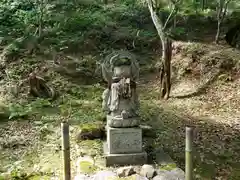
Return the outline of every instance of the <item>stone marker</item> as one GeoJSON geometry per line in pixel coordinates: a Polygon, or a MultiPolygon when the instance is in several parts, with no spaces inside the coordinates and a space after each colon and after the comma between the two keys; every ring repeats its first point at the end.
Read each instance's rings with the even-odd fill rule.
{"type": "Polygon", "coordinates": [[[136,91],[136,80],[138,79],[139,71],[138,63],[133,55],[127,52],[122,51],[108,56],[105,61],[102,65],[102,72],[104,80],[108,82],[108,87],[103,93],[102,97],[103,101],[102,103],[103,109],[106,113],[107,119],[107,142],[104,146],[104,152],[106,159],[106,165],[109,166],[114,165],[141,164],[145,164],[147,160],[147,156],[146,152],[142,150],[142,130],[139,126],[140,122],[140,119],[138,115],[139,104],[138,95],[136,91]]]}

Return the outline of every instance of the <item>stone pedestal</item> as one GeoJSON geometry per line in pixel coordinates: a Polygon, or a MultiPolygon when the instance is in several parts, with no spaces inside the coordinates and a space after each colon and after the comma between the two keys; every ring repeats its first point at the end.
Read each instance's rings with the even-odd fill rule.
{"type": "Polygon", "coordinates": [[[106,160],[106,166],[121,165],[138,165],[145,164],[147,160],[147,153],[143,151],[142,146],[142,129],[140,128],[115,128],[107,127],[107,141],[104,145],[104,153],[106,160]]]}

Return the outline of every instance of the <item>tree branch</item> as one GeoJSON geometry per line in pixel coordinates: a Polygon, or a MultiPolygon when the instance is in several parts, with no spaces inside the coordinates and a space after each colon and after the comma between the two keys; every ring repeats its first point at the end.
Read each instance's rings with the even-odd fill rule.
{"type": "Polygon", "coordinates": [[[171,12],[166,21],[164,25],[163,30],[165,30],[167,25],[172,18],[176,15],[177,8],[177,4],[182,0],[170,0],[173,6],[174,6],[171,11],[171,12]]]}
{"type": "Polygon", "coordinates": [[[161,20],[159,18],[155,10],[154,9],[153,5],[152,0],[147,0],[148,7],[152,18],[154,24],[159,36],[161,39],[161,41],[164,41],[164,37],[163,24],[161,20]]]}
{"type": "Polygon", "coordinates": [[[221,19],[222,20],[225,18],[228,6],[228,4],[229,4],[231,0],[227,0],[225,3],[224,9],[221,19]]]}
{"type": "Polygon", "coordinates": [[[175,11],[176,10],[176,6],[174,4],[174,8],[172,8],[172,10],[166,21],[164,25],[163,30],[165,30],[168,23],[171,19],[172,18],[175,11]]]}

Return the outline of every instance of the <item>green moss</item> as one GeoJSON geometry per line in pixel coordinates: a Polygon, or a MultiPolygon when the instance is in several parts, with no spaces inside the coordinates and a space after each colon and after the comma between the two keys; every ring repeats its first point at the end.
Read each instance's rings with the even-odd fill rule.
{"type": "Polygon", "coordinates": [[[98,155],[102,153],[102,144],[101,140],[83,140],[85,141],[81,141],[80,140],[79,145],[82,150],[82,152],[85,152],[85,154],[90,155],[98,155]]]}
{"type": "Polygon", "coordinates": [[[35,175],[31,177],[30,176],[29,180],[49,180],[52,178],[50,177],[45,175],[43,176],[39,175],[35,175]]]}
{"type": "Polygon", "coordinates": [[[174,169],[178,167],[177,166],[174,162],[173,164],[169,164],[160,166],[159,169],[161,170],[165,170],[169,171],[174,169]]]}
{"type": "Polygon", "coordinates": [[[80,126],[81,130],[84,131],[91,131],[102,128],[103,126],[103,124],[99,123],[86,123],[88,124],[84,124],[80,126]]]}
{"type": "Polygon", "coordinates": [[[97,170],[97,166],[96,166],[90,162],[88,161],[81,161],[79,164],[80,171],[83,173],[89,174],[93,173],[97,170]]]}

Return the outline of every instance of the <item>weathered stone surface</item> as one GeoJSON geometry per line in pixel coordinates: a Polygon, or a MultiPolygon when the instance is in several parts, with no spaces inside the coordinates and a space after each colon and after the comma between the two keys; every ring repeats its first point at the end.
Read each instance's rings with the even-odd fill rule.
{"type": "Polygon", "coordinates": [[[135,153],[117,154],[110,154],[106,143],[104,143],[104,155],[106,159],[106,166],[123,165],[141,165],[146,163],[147,161],[147,153],[145,152],[135,153]]]}
{"type": "Polygon", "coordinates": [[[170,173],[175,174],[179,179],[180,180],[184,180],[185,178],[185,174],[183,170],[179,168],[176,168],[172,170],[171,169],[170,173]]]}
{"type": "Polygon", "coordinates": [[[90,180],[93,178],[87,175],[83,175],[81,174],[76,176],[75,175],[74,180],[90,180]]]}
{"type": "Polygon", "coordinates": [[[152,178],[157,175],[155,168],[151,165],[146,164],[142,166],[140,173],[141,176],[149,178],[152,178]]]}
{"type": "Polygon", "coordinates": [[[127,153],[138,153],[142,152],[142,132],[141,128],[114,128],[108,127],[107,130],[107,141],[109,152],[110,154],[127,153]]]}
{"type": "Polygon", "coordinates": [[[170,171],[162,170],[158,171],[158,175],[153,178],[153,180],[184,180],[185,178],[184,172],[180,169],[178,168],[176,168],[170,171]]]}
{"type": "Polygon", "coordinates": [[[135,174],[134,167],[132,166],[128,166],[126,167],[121,167],[117,169],[117,175],[120,177],[125,177],[130,176],[134,174],[135,174]]]}
{"type": "Polygon", "coordinates": [[[105,171],[100,171],[95,174],[91,180],[105,180],[110,179],[108,180],[112,179],[117,178],[117,177],[116,173],[112,172],[113,171],[109,171],[103,170],[105,171]]]}
{"type": "Polygon", "coordinates": [[[134,171],[136,174],[140,174],[141,168],[141,166],[133,166],[134,170],[134,171]]]}
{"type": "Polygon", "coordinates": [[[148,178],[138,175],[140,174],[135,174],[130,176],[129,175],[129,180],[148,180],[148,178]]]}
{"type": "Polygon", "coordinates": [[[139,68],[138,64],[136,60],[133,56],[128,53],[124,52],[123,54],[119,52],[118,54],[108,56],[105,61],[102,65],[102,73],[104,80],[108,82],[112,87],[107,89],[103,92],[102,99],[103,99],[102,106],[104,111],[108,114],[107,118],[107,122],[108,126],[118,128],[135,127],[139,125],[139,120],[137,112],[139,108],[139,104],[138,97],[136,90],[136,81],[139,75],[139,68]]]}
{"type": "Polygon", "coordinates": [[[136,117],[124,119],[120,117],[121,118],[110,116],[112,115],[107,115],[107,124],[109,127],[120,128],[125,127],[123,128],[133,127],[137,127],[140,123],[140,118],[138,117],[136,117]]]}

